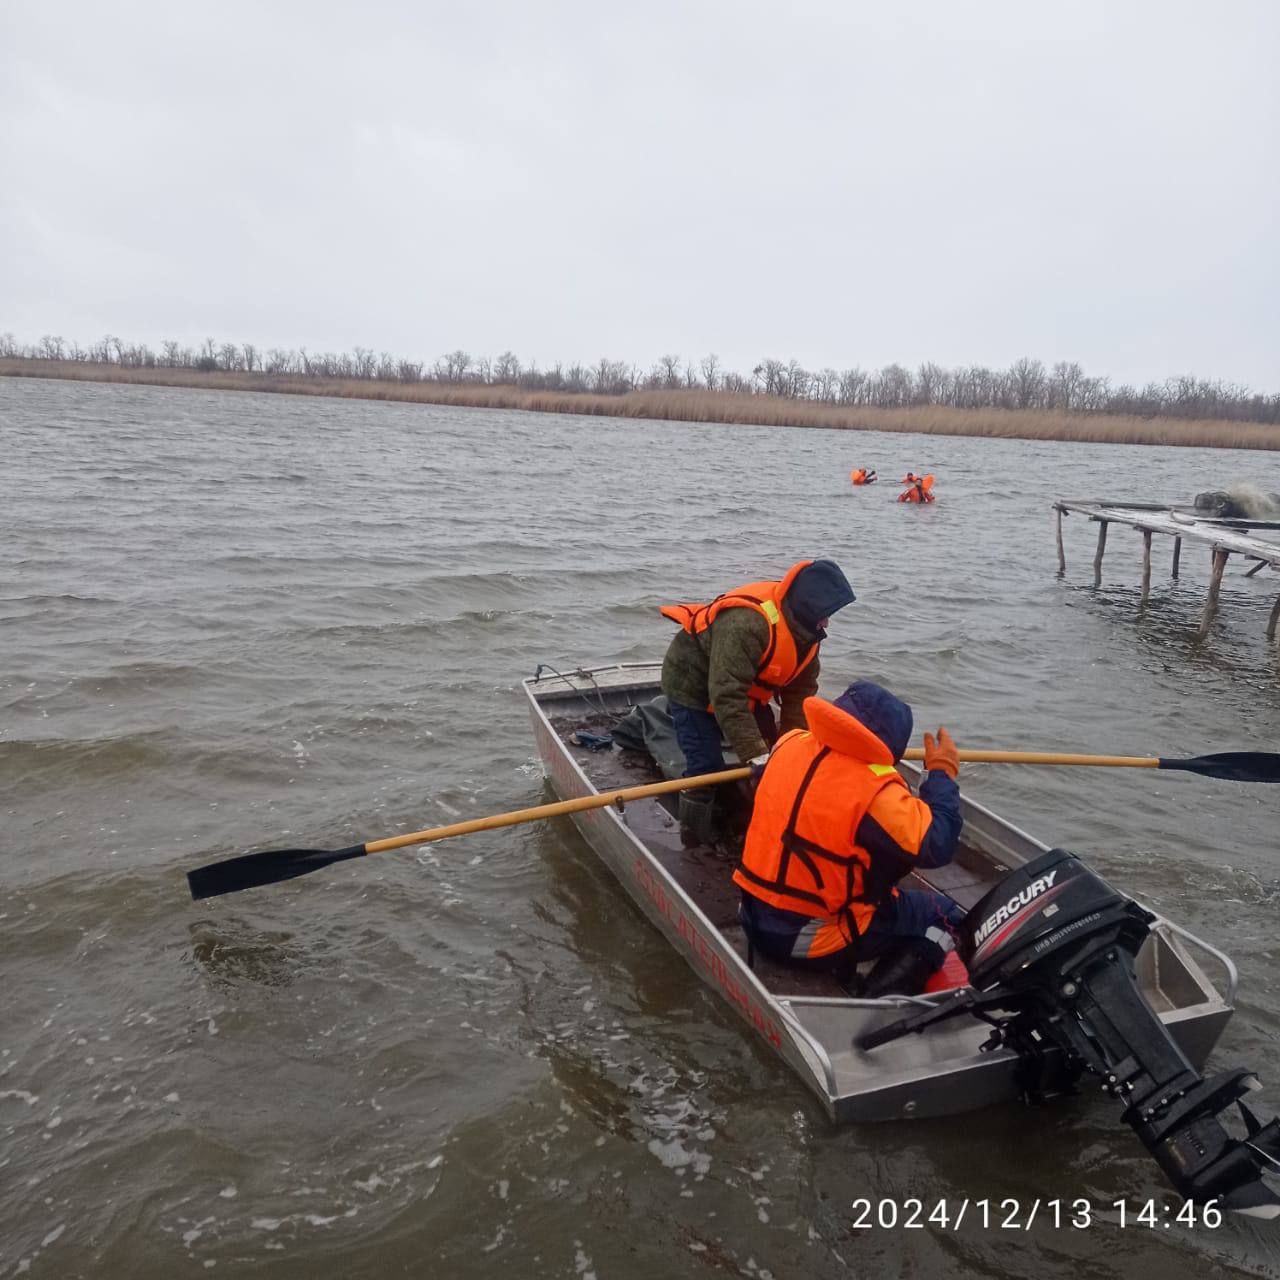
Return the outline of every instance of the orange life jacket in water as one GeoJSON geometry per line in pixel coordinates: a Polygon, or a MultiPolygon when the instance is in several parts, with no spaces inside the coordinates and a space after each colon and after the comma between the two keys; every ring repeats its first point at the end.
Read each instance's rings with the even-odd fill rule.
{"type": "Polygon", "coordinates": [[[858,486],[868,483],[868,474],[866,470],[861,468],[851,472],[851,481],[853,485],[858,486]]]}
{"type": "Polygon", "coordinates": [[[933,474],[922,477],[913,477],[903,481],[911,486],[898,495],[898,501],[912,503],[930,503],[936,500],[931,491],[934,480],[933,474]]]}
{"type": "Polygon", "coordinates": [[[747,693],[752,707],[770,702],[774,696],[793,681],[813,659],[819,649],[815,640],[802,654],[782,611],[782,601],[798,574],[813,562],[806,559],[794,565],[780,581],[765,580],[746,584],[719,596],[707,604],[680,604],[661,607],[662,615],[676,622],[690,635],[697,636],[709,628],[723,609],[738,607],[752,608],[764,617],[769,627],[769,639],[759,664],[755,681],[747,693]]]}
{"type": "Polygon", "coordinates": [[[743,889],[772,906],[829,922],[820,945],[808,949],[810,958],[839,950],[864,933],[877,907],[895,892],[896,882],[911,869],[909,859],[875,855],[854,841],[862,818],[881,789],[908,786],[894,766],[891,750],[861,722],[821,698],[808,698],[803,705],[810,730],[795,730],[783,736],[772,751],[759,783],[741,862],[732,879],[743,889]]]}

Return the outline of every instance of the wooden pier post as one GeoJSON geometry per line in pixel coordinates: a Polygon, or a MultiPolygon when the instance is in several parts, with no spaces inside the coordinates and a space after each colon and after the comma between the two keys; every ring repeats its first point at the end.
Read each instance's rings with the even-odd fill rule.
{"type": "Polygon", "coordinates": [[[1258,559],[1254,565],[1244,576],[1250,578],[1254,576],[1269,564],[1268,560],[1258,559]]]}
{"type": "Polygon", "coordinates": [[[1148,529],[1143,529],[1144,550],[1143,557],[1142,592],[1141,600],[1144,605],[1148,602],[1150,593],[1151,565],[1152,531],[1148,529]]]}
{"type": "Polygon", "coordinates": [[[1107,538],[1108,522],[1102,519],[1099,523],[1099,531],[1096,551],[1094,561],[1095,589],[1101,585],[1101,567],[1107,538]]]}
{"type": "Polygon", "coordinates": [[[1202,638],[1207,635],[1218,606],[1221,581],[1230,552],[1218,546],[1214,546],[1211,575],[1208,594],[1197,638],[1202,638]]]}
{"type": "Polygon", "coordinates": [[[1179,565],[1182,546],[1182,537],[1175,537],[1173,553],[1172,568],[1172,572],[1171,576],[1176,581],[1179,577],[1179,565]]]}
{"type": "Polygon", "coordinates": [[[1278,597],[1274,606],[1271,612],[1266,633],[1267,639],[1271,640],[1275,639],[1277,632],[1277,626],[1280,621],[1280,597],[1278,597]]]}
{"type": "Polygon", "coordinates": [[[1057,547],[1059,564],[1058,577],[1064,577],[1066,572],[1066,565],[1063,536],[1063,526],[1064,510],[1060,505],[1056,507],[1057,513],[1057,547]]]}

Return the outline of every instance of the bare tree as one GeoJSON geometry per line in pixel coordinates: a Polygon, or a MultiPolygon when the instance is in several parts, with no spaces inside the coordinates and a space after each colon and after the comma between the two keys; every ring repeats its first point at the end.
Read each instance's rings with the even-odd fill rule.
{"type": "Polygon", "coordinates": [[[1050,385],[1050,403],[1052,407],[1069,412],[1076,408],[1079,397],[1081,383],[1084,379],[1083,371],[1078,363],[1057,362],[1053,367],[1050,385]]]}
{"type": "Polygon", "coordinates": [[[720,362],[718,357],[714,352],[702,358],[700,366],[704,381],[708,390],[713,391],[717,390],[720,376],[720,362]]]}
{"type": "Polygon", "coordinates": [[[840,375],[839,382],[839,394],[840,402],[844,404],[855,404],[860,403],[864,400],[869,376],[860,368],[854,367],[843,371],[840,375]]]}
{"type": "Polygon", "coordinates": [[[662,377],[662,385],[664,389],[674,389],[679,387],[681,383],[680,363],[681,359],[679,355],[668,355],[661,356],[658,363],[662,377]]]}
{"type": "Polygon", "coordinates": [[[520,362],[513,352],[507,350],[500,354],[494,362],[493,377],[494,381],[499,384],[515,384],[519,378],[521,370],[520,362]]]}
{"type": "Polygon", "coordinates": [[[1045,387],[1045,372],[1042,362],[1023,356],[1010,367],[1009,374],[1014,407],[1024,409],[1041,406],[1045,387]]]}
{"type": "Polygon", "coordinates": [[[941,403],[948,379],[946,372],[934,362],[925,362],[920,365],[916,375],[913,399],[916,404],[929,405],[941,403]]]}
{"type": "Polygon", "coordinates": [[[622,362],[601,358],[590,374],[590,386],[597,394],[620,395],[631,389],[632,377],[626,365],[622,362]]]}
{"type": "Polygon", "coordinates": [[[460,348],[447,354],[436,363],[436,375],[439,380],[447,382],[460,382],[464,380],[472,362],[471,356],[460,348]]]}

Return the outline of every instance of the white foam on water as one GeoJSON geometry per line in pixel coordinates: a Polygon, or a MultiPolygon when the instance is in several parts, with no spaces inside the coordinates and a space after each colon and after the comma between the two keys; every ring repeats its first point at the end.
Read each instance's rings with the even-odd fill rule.
{"type": "Polygon", "coordinates": [[[707,1153],[686,1150],[678,1137],[665,1142],[657,1138],[651,1139],[647,1145],[649,1151],[667,1168],[680,1174],[691,1168],[699,1176],[703,1176],[710,1170],[711,1158],[707,1153]]]}
{"type": "Polygon", "coordinates": [[[41,1248],[46,1248],[57,1240],[65,1232],[65,1224],[59,1224],[44,1237],[42,1241],[41,1248]]]}
{"type": "Polygon", "coordinates": [[[229,1185],[220,1190],[219,1194],[221,1198],[228,1199],[234,1199],[238,1194],[237,1188],[233,1185],[229,1185]]]}
{"type": "Polygon", "coordinates": [[[38,1095],[22,1090],[10,1090],[0,1091],[0,1100],[8,1098],[16,1098],[25,1102],[29,1106],[34,1105],[38,1100],[38,1095]]]}

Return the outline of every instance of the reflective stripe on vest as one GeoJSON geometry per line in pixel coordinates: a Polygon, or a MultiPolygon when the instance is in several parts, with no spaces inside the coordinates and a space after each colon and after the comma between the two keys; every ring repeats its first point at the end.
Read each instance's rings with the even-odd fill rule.
{"type": "Polygon", "coordinates": [[[895,883],[910,869],[910,864],[893,858],[893,866],[854,843],[858,825],[877,794],[886,786],[907,786],[894,766],[865,763],[821,743],[812,732],[798,730],[785,736],[775,747],[758,786],[754,810],[741,861],[733,877],[740,887],[777,908],[836,922],[848,943],[864,932],[876,908],[892,894],[895,883]]]}
{"type": "Polygon", "coordinates": [[[685,604],[665,606],[659,611],[666,617],[676,622],[690,635],[697,636],[709,628],[723,609],[737,607],[751,608],[763,616],[769,628],[769,639],[758,665],[755,682],[747,692],[752,706],[769,703],[781,690],[791,684],[816,656],[818,649],[816,640],[802,655],[781,608],[781,602],[798,574],[813,561],[801,561],[792,567],[781,581],[763,581],[751,583],[722,594],[707,604],[685,604]]]}

